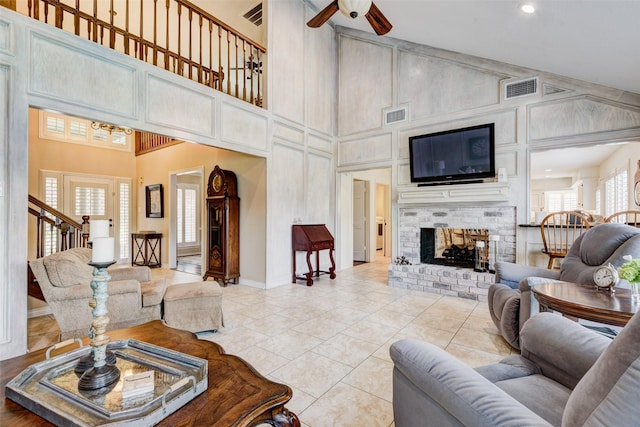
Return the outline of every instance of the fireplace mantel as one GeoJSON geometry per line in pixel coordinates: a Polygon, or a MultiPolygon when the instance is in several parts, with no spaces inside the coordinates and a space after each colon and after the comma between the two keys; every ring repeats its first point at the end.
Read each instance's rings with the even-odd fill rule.
{"type": "Polygon", "coordinates": [[[504,202],[509,200],[509,182],[485,182],[479,183],[441,185],[421,187],[412,186],[402,187],[398,187],[398,204],[436,204],[463,202],[504,202]]]}

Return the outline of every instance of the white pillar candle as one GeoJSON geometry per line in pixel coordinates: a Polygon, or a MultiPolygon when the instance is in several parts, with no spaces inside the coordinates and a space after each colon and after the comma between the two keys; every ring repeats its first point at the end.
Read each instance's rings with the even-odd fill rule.
{"type": "Polygon", "coordinates": [[[110,262],[114,261],[114,237],[99,237],[93,240],[92,251],[92,263],[103,263],[110,262]]]}
{"type": "Polygon", "coordinates": [[[109,220],[90,220],[90,225],[89,242],[93,242],[96,238],[109,237],[109,226],[110,228],[109,220]]]}

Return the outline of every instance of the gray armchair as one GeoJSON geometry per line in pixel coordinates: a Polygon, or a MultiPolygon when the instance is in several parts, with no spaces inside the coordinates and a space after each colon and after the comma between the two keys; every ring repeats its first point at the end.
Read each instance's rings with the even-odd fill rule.
{"type": "MultiPolygon", "coordinates": [[[[29,265],[56,320],[61,331],[60,340],[86,336],[93,316],[89,304],[93,294],[90,285],[93,275],[93,267],[87,265],[91,258],[91,250],[87,248],[74,248],[30,261],[29,265]]],[[[161,319],[161,305],[166,289],[166,281],[162,279],[151,280],[149,267],[124,267],[114,265],[108,269],[111,279],[108,285],[108,307],[110,322],[107,329],[117,329],[161,319]]]]}
{"type": "Polygon", "coordinates": [[[591,228],[578,237],[572,246],[558,271],[503,262],[496,263],[496,283],[488,289],[488,302],[491,318],[505,340],[515,348],[520,348],[519,335],[521,329],[530,316],[539,312],[538,303],[531,291],[532,287],[539,283],[556,282],[560,285],[564,282],[570,282],[582,284],[593,284],[593,272],[597,266],[610,263],[616,267],[626,262],[622,257],[627,254],[640,258],[640,229],[622,224],[604,223],[591,228]]]}
{"type": "Polygon", "coordinates": [[[561,316],[549,313],[541,313],[531,318],[521,331],[522,355],[507,357],[497,364],[472,369],[435,345],[415,340],[401,340],[391,345],[390,354],[394,363],[393,376],[393,407],[396,427],[444,426],[627,426],[638,425],[640,410],[635,398],[636,391],[640,389],[640,314],[636,314],[613,341],[561,316]]]}

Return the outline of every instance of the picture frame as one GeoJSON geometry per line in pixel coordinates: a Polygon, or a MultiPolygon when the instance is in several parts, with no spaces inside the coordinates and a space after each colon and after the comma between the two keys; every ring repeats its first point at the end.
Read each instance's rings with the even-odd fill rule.
{"type": "Polygon", "coordinates": [[[163,189],[162,184],[155,184],[146,186],[146,218],[163,218],[164,214],[163,207],[163,189]]]}

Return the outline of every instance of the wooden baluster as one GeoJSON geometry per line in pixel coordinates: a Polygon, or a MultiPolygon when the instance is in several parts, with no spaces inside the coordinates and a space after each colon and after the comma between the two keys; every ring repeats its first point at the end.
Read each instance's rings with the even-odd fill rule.
{"type": "Polygon", "coordinates": [[[218,73],[219,83],[216,88],[222,91],[223,91],[224,88],[223,83],[223,79],[222,52],[222,30],[220,26],[218,24],[218,73]]]}
{"type": "MultiPolygon", "coordinates": [[[[228,30],[225,30],[226,34],[227,42],[227,69],[230,74],[231,68],[231,48],[229,32],[228,30]]],[[[230,78],[228,78],[227,81],[227,94],[231,94],[231,85],[230,78]]]]}
{"type": "Polygon", "coordinates": [[[114,9],[114,5],[113,0],[110,0],[109,21],[109,46],[111,49],[115,49],[115,38],[116,36],[114,22],[114,15],[116,12],[114,9]]]}
{"type": "Polygon", "coordinates": [[[123,40],[124,46],[124,53],[129,56],[130,48],[129,27],[130,11],[130,7],[129,0],[126,0],[125,5],[125,27],[124,42],[123,40]]]}
{"type": "Polygon", "coordinates": [[[139,35],[140,39],[139,46],[138,59],[139,59],[143,60],[144,56],[144,42],[143,44],[144,36],[143,26],[144,8],[144,1],[139,1],[140,7],[140,20],[139,35]]]}
{"type": "Polygon", "coordinates": [[[208,20],[209,24],[209,67],[211,71],[211,78],[209,82],[209,86],[213,88],[216,83],[217,78],[215,75],[213,64],[213,24],[211,20],[208,20]]]}
{"type": "Polygon", "coordinates": [[[243,92],[242,99],[246,101],[247,89],[247,80],[246,76],[247,70],[247,66],[249,63],[249,68],[250,78],[252,78],[253,58],[249,55],[247,60],[247,55],[246,44],[245,40],[242,40],[242,49],[243,53],[242,55],[244,60],[242,77],[243,83],[243,92]]]}
{"type": "Polygon", "coordinates": [[[46,1],[44,4],[44,22],[47,23],[48,23],[48,19],[49,5],[46,1]]]}
{"type": "Polygon", "coordinates": [[[202,35],[203,23],[203,16],[199,14],[199,45],[198,78],[198,82],[203,84],[204,80],[202,75],[203,73],[203,65],[202,67],[203,59],[203,52],[202,43],[203,39],[202,35]]]}
{"type": "Polygon", "coordinates": [[[76,3],[74,17],[74,31],[76,36],[80,36],[80,12],[79,14],[80,8],[80,0],[76,0],[76,3]]]}
{"type": "MultiPolygon", "coordinates": [[[[82,240],[81,246],[83,247],[87,247],[88,237],[89,239],[90,223],[90,216],[86,215],[82,215],[82,240]]],[[[137,135],[140,132],[136,132],[137,135]]]]}
{"type": "MultiPolygon", "coordinates": [[[[32,0],[28,0],[27,2],[28,16],[32,18],[35,18],[33,12],[34,12],[32,9],[32,0]]],[[[37,3],[38,0],[36,0],[37,3]]]]}
{"type": "Polygon", "coordinates": [[[62,7],[59,2],[57,2],[55,8],[55,26],[58,28],[62,28],[63,20],[63,11],[62,7]]]}
{"type": "Polygon", "coordinates": [[[97,0],[94,0],[93,5],[93,41],[96,42],[98,41],[98,29],[97,8],[97,0]]]}
{"type": "MultiPolygon", "coordinates": [[[[257,82],[257,92],[256,97],[254,101],[257,106],[262,107],[262,99],[261,92],[260,87],[261,89],[262,73],[262,63],[263,59],[262,58],[261,51],[257,50],[258,67],[257,82]]],[[[252,87],[251,91],[252,95],[252,99],[254,99],[253,96],[253,84],[252,87]]]]}
{"type": "Polygon", "coordinates": [[[188,16],[189,22],[189,44],[188,42],[189,50],[189,71],[188,73],[189,79],[192,79],[193,64],[192,57],[192,49],[193,39],[192,35],[193,29],[193,11],[190,7],[188,16]]]}
{"type": "Polygon", "coordinates": [[[44,256],[43,253],[43,247],[44,243],[43,236],[43,222],[42,218],[39,214],[36,218],[37,222],[37,233],[36,240],[37,244],[36,251],[36,258],[40,258],[44,256]]]}
{"type": "Polygon", "coordinates": [[[168,54],[170,50],[169,37],[169,26],[170,4],[170,0],[166,0],[166,26],[165,41],[166,51],[164,56],[165,68],[167,70],[169,70],[169,56],[168,54]]]}
{"type": "Polygon", "coordinates": [[[59,222],[59,227],[61,239],[61,245],[60,250],[63,251],[69,249],[69,234],[70,228],[69,224],[65,222],[61,222],[60,224],[59,222]]]}
{"type": "MultiPolygon", "coordinates": [[[[234,95],[236,98],[240,98],[239,93],[239,89],[238,80],[239,76],[238,57],[238,39],[237,35],[234,34],[235,50],[234,54],[235,60],[235,91],[234,95]]],[[[243,58],[243,61],[247,59],[243,58]]]]}
{"type": "Polygon", "coordinates": [[[153,15],[153,53],[152,57],[153,65],[157,66],[157,0],[154,0],[154,3],[153,8],[154,6],[153,15]]]}
{"type": "Polygon", "coordinates": [[[181,38],[182,34],[181,33],[181,25],[182,7],[181,3],[177,3],[178,11],[178,39],[177,60],[178,74],[182,75],[182,60],[181,49],[182,45],[181,38]]]}

